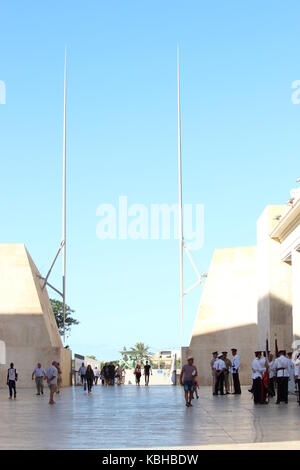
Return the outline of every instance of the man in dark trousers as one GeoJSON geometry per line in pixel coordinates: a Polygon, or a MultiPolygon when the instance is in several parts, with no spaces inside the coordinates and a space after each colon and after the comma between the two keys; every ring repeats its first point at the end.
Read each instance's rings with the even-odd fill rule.
{"type": "Polygon", "coordinates": [[[152,370],[151,366],[148,362],[147,360],[146,363],[144,367],[145,384],[145,386],[148,386],[149,384],[149,382],[150,372],[152,376],[152,370]]]}
{"type": "Polygon", "coordinates": [[[7,375],[7,384],[9,388],[9,398],[12,399],[13,393],[14,391],[14,397],[16,400],[16,382],[18,378],[18,375],[13,363],[11,363],[7,375]]]}
{"type": "Polygon", "coordinates": [[[216,371],[216,380],[215,391],[214,395],[218,395],[219,390],[220,391],[220,395],[224,395],[224,373],[226,370],[226,365],[224,361],[224,356],[221,352],[218,356],[218,358],[215,362],[213,367],[216,371]]]}
{"type": "Polygon", "coordinates": [[[264,386],[263,380],[264,378],[264,374],[266,370],[265,364],[263,364],[261,360],[262,358],[262,351],[255,351],[255,358],[252,363],[252,373],[253,385],[251,391],[254,397],[254,404],[267,404],[266,399],[266,390],[264,386]]]}
{"type": "Polygon", "coordinates": [[[241,389],[240,385],[239,376],[240,360],[238,355],[237,354],[237,350],[236,348],[232,348],[231,350],[233,358],[232,361],[232,370],[231,368],[232,374],[234,387],[234,391],[233,394],[241,394],[241,389]]]}
{"type": "Polygon", "coordinates": [[[289,369],[289,361],[285,354],[286,354],[284,350],[280,350],[278,359],[276,358],[274,366],[276,371],[277,377],[277,399],[276,404],[280,404],[281,401],[284,401],[287,405],[288,401],[288,391],[289,369]]]}

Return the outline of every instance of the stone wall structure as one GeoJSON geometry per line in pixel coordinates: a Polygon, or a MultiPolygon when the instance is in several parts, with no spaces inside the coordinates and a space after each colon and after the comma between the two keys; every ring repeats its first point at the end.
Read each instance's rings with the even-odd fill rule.
{"type": "Polygon", "coordinates": [[[257,247],[219,249],[215,250],[204,287],[189,346],[181,349],[183,363],[188,354],[193,354],[198,369],[200,385],[211,383],[210,359],[214,350],[230,352],[231,347],[236,347],[241,360],[240,378],[242,384],[249,384],[251,380],[251,363],[256,349],[265,350],[267,346],[271,352],[275,353],[275,339],[279,348],[289,351],[300,351],[300,203],[300,190],[294,191],[288,205],[271,205],[266,207],[257,222],[257,247]]]}
{"type": "Polygon", "coordinates": [[[63,386],[71,385],[71,367],[72,355],[71,350],[64,349],[58,330],[46,288],[43,288],[43,280],[26,248],[23,244],[0,244],[0,340],[5,343],[5,363],[0,364],[0,387],[6,386],[6,375],[9,364],[13,362],[19,373],[18,387],[32,387],[31,374],[37,362],[41,362],[44,368],[48,368],[52,361],[56,360],[60,363],[63,374],[63,386]]]}

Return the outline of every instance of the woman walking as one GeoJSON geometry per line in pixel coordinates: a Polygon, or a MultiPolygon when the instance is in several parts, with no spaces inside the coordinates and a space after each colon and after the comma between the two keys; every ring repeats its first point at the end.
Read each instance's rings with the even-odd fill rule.
{"type": "Polygon", "coordinates": [[[94,381],[94,373],[92,368],[91,365],[88,365],[86,372],[86,382],[87,380],[88,393],[91,393],[92,388],[94,381]]]}
{"type": "Polygon", "coordinates": [[[141,367],[138,363],[135,368],[134,374],[135,374],[136,381],[136,385],[139,386],[140,386],[141,372],[141,367]]]}

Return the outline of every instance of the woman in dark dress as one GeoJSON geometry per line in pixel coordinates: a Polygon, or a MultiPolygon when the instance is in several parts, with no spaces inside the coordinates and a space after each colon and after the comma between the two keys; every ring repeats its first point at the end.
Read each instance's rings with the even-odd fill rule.
{"type": "Polygon", "coordinates": [[[86,382],[87,380],[88,393],[90,393],[91,392],[94,381],[94,373],[92,368],[91,365],[88,365],[86,372],[86,382]]]}

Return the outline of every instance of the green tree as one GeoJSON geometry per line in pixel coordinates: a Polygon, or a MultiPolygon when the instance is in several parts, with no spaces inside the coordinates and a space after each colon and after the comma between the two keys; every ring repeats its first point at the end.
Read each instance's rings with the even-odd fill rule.
{"type": "Polygon", "coordinates": [[[149,346],[147,346],[143,343],[141,342],[137,342],[134,347],[131,349],[132,355],[136,360],[142,360],[146,358],[150,353],[149,352],[149,346]]]}
{"type": "MultiPolygon", "coordinates": [[[[64,335],[63,317],[64,319],[63,308],[63,304],[61,301],[54,299],[50,299],[50,301],[57,325],[60,335],[64,335]]],[[[68,305],[66,305],[65,322],[65,329],[67,336],[70,332],[72,326],[80,324],[79,323],[79,321],[72,317],[75,311],[71,309],[68,305]]]]}

